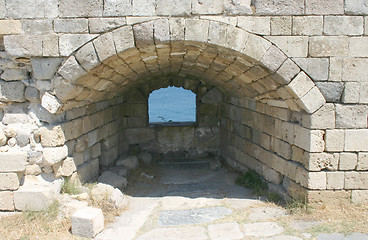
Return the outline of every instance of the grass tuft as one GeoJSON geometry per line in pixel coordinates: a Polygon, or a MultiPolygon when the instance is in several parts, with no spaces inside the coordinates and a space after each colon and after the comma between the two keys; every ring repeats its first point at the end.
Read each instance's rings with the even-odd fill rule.
{"type": "Polygon", "coordinates": [[[262,195],[268,188],[266,183],[263,180],[259,174],[253,170],[248,170],[248,171],[243,174],[243,175],[238,177],[236,180],[236,184],[249,188],[253,190],[254,194],[262,195]]]}
{"type": "Polygon", "coordinates": [[[81,193],[80,188],[79,190],[78,185],[75,181],[71,181],[70,178],[66,178],[64,181],[64,183],[61,189],[61,193],[65,193],[70,195],[74,195],[79,194],[81,193]]]}

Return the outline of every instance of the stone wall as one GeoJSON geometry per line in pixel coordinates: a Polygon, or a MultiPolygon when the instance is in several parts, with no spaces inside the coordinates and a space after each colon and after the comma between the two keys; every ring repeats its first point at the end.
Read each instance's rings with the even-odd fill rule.
{"type": "Polygon", "coordinates": [[[191,139],[191,143],[179,150],[193,156],[218,153],[234,167],[239,169],[254,168],[269,181],[276,190],[294,197],[302,196],[311,201],[328,201],[333,197],[344,201],[363,202],[368,200],[368,132],[367,128],[368,98],[368,60],[368,9],[366,0],[287,0],[283,1],[265,0],[201,0],[170,1],[162,0],[50,0],[0,0],[0,200],[0,210],[14,210],[13,195],[23,183],[24,175],[50,174],[56,176],[77,173],[84,179],[93,179],[98,173],[99,166],[109,165],[136,145],[145,150],[157,149],[158,154],[178,151],[178,147],[170,145],[169,136],[191,139]],[[182,87],[197,93],[197,125],[185,128],[167,127],[148,127],[146,98],[151,91],[172,85],[182,87]],[[221,101],[207,102],[205,97],[214,89],[222,95],[221,101]],[[145,102],[135,99],[138,90],[145,102]]]}

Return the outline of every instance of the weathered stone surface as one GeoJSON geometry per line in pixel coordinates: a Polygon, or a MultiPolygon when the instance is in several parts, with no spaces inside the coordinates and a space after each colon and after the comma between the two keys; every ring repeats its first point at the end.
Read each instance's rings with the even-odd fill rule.
{"type": "Polygon", "coordinates": [[[128,183],[126,178],[120,176],[109,171],[104,171],[98,179],[99,182],[111,185],[112,186],[119,189],[124,189],[127,185],[128,183]]]}
{"type": "Polygon", "coordinates": [[[121,26],[126,25],[126,18],[119,18],[113,17],[115,18],[90,18],[88,23],[89,25],[90,34],[91,33],[103,33],[109,31],[113,29],[121,26]]]}
{"type": "Polygon", "coordinates": [[[337,37],[333,36],[318,36],[314,37],[309,38],[309,52],[310,56],[315,57],[320,57],[341,56],[346,56],[348,55],[348,51],[349,39],[347,36],[341,36],[337,37]]]}
{"type": "Polygon", "coordinates": [[[329,75],[329,59],[327,58],[293,58],[293,59],[301,68],[303,70],[314,80],[318,81],[327,80],[329,75]]]}
{"type": "Polygon", "coordinates": [[[21,82],[19,81],[11,82],[7,82],[0,80],[0,101],[7,102],[24,102],[25,100],[24,93],[25,89],[25,85],[21,82]]]}
{"type": "Polygon", "coordinates": [[[181,240],[204,240],[208,239],[206,232],[206,229],[203,227],[179,227],[171,228],[173,227],[169,228],[157,228],[150,231],[138,237],[137,240],[146,240],[157,239],[161,239],[164,237],[167,239],[177,239],[178,236],[180,236],[181,240]]]}
{"type": "Polygon", "coordinates": [[[41,100],[41,104],[43,108],[44,108],[51,113],[55,113],[59,111],[59,110],[62,106],[61,102],[54,96],[47,92],[43,95],[43,96],[41,100]]]}
{"type": "Polygon", "coordinates": [[[147,165],[151,164],[152,160],[152,155],[148,152],[145,151],[138,154],[138,159],[142,161],[143,163],[147,165]]]}
{"type": "Polygon", "coordinates": [[[15,210],[14,203],[14,193],[10,191],[1,191],[0,194],[0,210],[3,211],[13,211],[15,210]]]}
{"type": "Polygon", "coordinates": [[[26,163],[27,159],[27,154],[24,152],[15,153],[7,152],[0,152],[0,172],[21,172],[25,170],[26,163]]]}
{"type": "Polygon", "coordinates": [[[178,16],[182,16],[189,15],[191,11],[191,1],[185,1],[175,0],[170,2],[170,4],[168,4],[168,2],[164,0],[160,0],[156,1],[156,11],[158,15],[178,16]]]}
{"type": "Polygon", "coordinates": [[[25,91],[25,99],[30,102],[32,103],[36,103],[40,102],[40,93],[38,89],[33,87],[27,87],[25,91]]]}
{"type": "Polygon", "coordinates": [[[92,238],[94,237],[100,232],[104,229],[104,217],[101,209],[94,208],[90,207],[87,207],[82,209],[78,210],[73,214],[71,219],[72,223],[72,231],[73,235],[75,235],[83,237],[92,238]]]}
{"type": "Polygon", "coordinates": [[[223,12],[224,8],[224,6],[223,1],[218,1],[208,0],[201,2],[196,1],[198,0],[193,0],[191,1],[192,7],[192,13],[197,14],[218,14],[223,12]]]}
{"type": "Polygon", "coordinates": [[[59,176],[70,177],[76,170],[76,163],[75,163],[73,158],[67,157],[67,158],[58,164],[53,165],[53,170],[54,168],[55,175],[59,176]]]}
{"type": "Polygon", "coordinates": [[[314,86],[309,92],[299,99],[297,99],[297,101],[298,105],[308,113],[313,113],[315,112],[326,103],[326,101],[324,97],[320,91],[317,87],[318,86],[314,86]]]}
{"type": "Polygon", "coordinates": [[[244,236],[240,228],[239,224],[235,223],[223,223],[221,224],[217,224],[209,225],[208,228],[208,233],[211,239],[214,240],[233,240],[242,239],[244,236]]]}
{"type": "Polygon", "coordinates": [[[343,172],[327,172],[327,186],[326,184],[327,189],[344,189],[344,181],[345,173],[343,172]]]}
{"type": "Polygon", "coordinates": [[[335,105],[336,109],[336,127],[339,128],[365,128],[367,125],[367,119],[368,107],[363,105],[347,105],[337,104],[335,105]]]}
{"type": "Polygon", "coordinates": [[[244,229],[244,234],[247,236],[254,236],[258,237],[263,236],[272,236],[282,234],[280,233],[284,232],[284,228],[280,226],[276,223],[272,222],[263,222],[259,223],[253,223],[245,224],[243,225],[244,229]]]}
{"type": "Polygon", "coordinates": [[[269,36],[267,38],[282,50],[284,51],[287,56],[292,57],[307,57],[308,53],[308,37],[300,36],[269,36]]]}
{"type": "Polygon", "coordinates": [[[81,46],[97,36],[98,35],[90,34],[63,34],[59,39],[60,56],[68,56],[74,51],[81,46]]]}
{"type": "Polygon", "coordinates": [[[102,183],[98,183],[92,190],[91,192],[91,196],[94,201],[98,202],[102,201],[106,201],[106,198],[115,205],[116,208],[121,208],[126,204],[125,199],[123,194],[119,189],[115,188],[110,185],[102,183]]]}
{"type": "Polygon", "coordinates": [[[30,78],[29,75],[28,71],[25,69],[4,69],[2,74],[0,75],[0,79],[1,78],[6,81],[10,81],[25,80],[30,78]]]}
{"type": "Polygon", "coordinates": [[[7,35],[5,36],[4,37],[4,44],[6,51],[10,54],[14,56],[19,56],[23,57],[28,56],[42,56],[43,54],[43,43],[42,39],[38,36],[22,35],[16,36],[18,35],[7,35]]]}
{"type": "Polygon", "coordinates": [[[324,170],[326,169],[331,171],[339,169],[338,168],[339,158],[339,154],[335,153],[332,154],[328,153],[309,153],[308,155],[307,153],[308,159],[307,157],[308,161],[306,164],[306,168],[310,171],[319,171],[324,170]]]}
{"type": "Polygon", "coordinates": [[[53,147],[62,146],[65,142],[65,138],[63,130],[61,126],[54,126],[50,127],[43,127],[40,129],[41,139],[41,143],[43,147],[53,147]]]}
{"type": "Polygon", "coordinates": [[[248,217],[249,217],[250,220],[255,221],[265,220],[274,219],[278,219],[278,218],[286,216],[286,212],[285,210],[280,208],[264,207],[261,207],[257,208],[252,208],[251,212],[248,217]]]}
{"type": "Polygon", "coordinates": [[[18,189],[20,183],[19,178],[17,173],[0,173],[0,190],[14,190],[18,189]]]}
{"type": "Polygon", "coordinates": [[[340,153],[340,159],[339,166],[339,170],[354,170],[357,166],[357,154],[355,153],[350,153],[342,152],[344,153],[340,153]]]}
{"type": "Polygon", "coordinates": [[[96,180],[98,176],[99,172],[99,160],[97,157],[96,159],[92,159],[91,161],[83,163],[82,165],[78,166],[77,171],[79,177],[82,182],[86,182],[94,180],[96,180]]]}
{"type": "Polygon", "coordinates": [[[368,6],[366,1],[364,0],[345,0],[345,13],[355,15],[363,15],[368,14],[368,6]]]}
{"type": "Polygon", "coordinates": [[[343,62],[343,70],[342,74],[343,78],[343,81],[352,82],[364,82],[367,78],[368,74],[366,70],[368,66],[368,59],[362,58],[345,58],[343,62]]]}
{"type": "Polygon", "coordinates": [[[47,166],[51,166],[65,159],[68,155],[68,150],[67,146],[64,146],[60,147],[55,147],[45,148],[43,151],[43,164],[45,164],[47,166]]]}
{"type": "Polygon", "coordinates": [[[358,103],[359,101],[360,84],[356,82],[346,82],[345,85],[344,90],[342,95],[342,99],[341,99],[343,103],[358,103]]]}
{"type": "Polygon", "coordinates": [[[9,17],[17,19],[22,18],[43,18],[45,15],[44,1],[40,0],[33,1],[31,0],[27,0],[23,1],[19,0],[10,0],[6,2],[6,6],[7,12],[9,17]]]}
{"type": "Polygon", "coordinates": [[[77,19],[58,19],[54,20],[54,31],[57,33],[88,33],[88,20],[86,19],[81,18],[77,19]]]}
{"type": "Polygon", "coordinates": [[[154,139],[154,129],[150,128],[137,128],[133,129],[128,129],[124,130],[124,134],[127,141],[131,144],[143,143],[147,143],[152,140],[154,139]]]}
{"type": "Polygon", "coordinates": [[[60,17],[91,17],[102,16],[103,5],[102,0],[96,0],[98,1],[90,0],[76,2],[72,0],[66,0],[61,2],[60,1],[59,7],[60,17]]]}
{"type": "Polygon", "coordinates": [[[255,17],[241,16],[239,17],[238,18],[238,22],[237,26],[243,29],[256,34],[265,35],[270,35],[270,29],[271,31],[270,24],[270,17],[255,17]]]}
{"type": "Polygon", "coordinates": [[[136,156],[130,156],[123,158],[119,160],[116,162],[116,166],[123,166],[129,169],[135,169],[137,168],[139,164],[138,159],[136,156]]]}
{"type": "Polygon", "coordinates": [[[359,170],[368,170],[368,153],[366,152],[362,152],[358,153],[358,163],[356,169],[359,170]]]}
{"type": "Polygon", "coordinates": [[[300,0],[289,0],[281,2],[279,2],[271,0],[265,0],[261,1],[256,1],[255,4],[256,12],[257,14],[266,15],[270,14],[273,15],[299,15],[304,13],[304,1],[300,0]]]}
{"type": "Polygon", "coordinates": [[[325,138],[326,144],[326,151],[331,152],[336,152],[343,151],[344,149],[344,131],[342,130],[334,129],[332,130],[326,130],[325,138]]]}
{"type": "Polygon", "coordinates": [[[327,103],[311,115],[303,115],[302,122],[303,126],[313,129],[331,129],[335,128],[335,106],[332,104],[327,103]]]}
{"type": "Polygon", "coordinates": [[[33,76],[38,79],[51,79],[54,75],[55,74],[57,69],[63,60],[62,58],[31,58],[31,62],[33,71],[33,76]]]}
{"type": "Polygon", "coordinates": [[[156,5],[154,0],[136,0],[132,2],[132,7],[133,15],[138,16],[152,16],[155,12],[156,5]]]}
{"type": "Polygon", "coordinates": [[[34,176],[41,174],[42,172],[42,170],[40,166],[36,164],[31,164],[33,165],[27,165],[25,171],[25,175],[36,175],[34,176]]]}
{"type": "Polygon", "coordinates": [[[363,25],[363,17],[347,16],[325,16],[324,21],[324,34],[327,35],[362,35],[363,33],[364,26],[363,25]]]}
{"type": "Polygon", "coordinates": [[[132,14],[132,8],[131,1],[127,0],[118,1],[114,0],[106,0],[104,3],[104,7],[103,16],[114,16],[112,17],[119,16],[127,16],[132,14]]]}
{"type": "Polygon", "coordinates": [[[355,203],[367,203],[368,201],[368,190],[353,190],[352,193],[352,202],[355,203]]]}
{"type": "Polygon", "coordinates": [[[63,183],[63,180],[57,180],[49,176],[45,175],[41,176],[25,176],[24,184],[14,193],[14,197],[15,209],[23,211],[27,210],[34,211],[42,211],[47,209],[53,202],[56,198],[56,194],[60,192],[61,187],[63,183]]]}
{"type": "Polygon", "coordinates": [[[287,16],[283,16],[281,17],[271,17],[271,35],[291,35],[292,29],[292,18],[287,16]]]}
{"type": "Polygon", "coordinates": [[[323,139],[324,131],[316,130],[311,130],[298,126],[300,125],[295,125],[294,128],[294,144],[299,147],[307,151],[312,152],[323,152],[325,145],[325,143],[323,139]]]}
{"type": "Polygon", "coordinates": [[[323,31],[323,17],[321,16],[295,16],[294,18],[293,16],[292,34],[295,35],[305,35],[309,36],[318,35],[322,35],[323,31]]]}
{"type": "Polygon", "coordinates": [[[7,140],[7,136],[5,135],[3,130],[1,128],[0,131],[0,146],[4,146],[6,144],[7,140]]]}
{"type": "Polygon", "coordinates": [[[312,15],[317,15],[340,14],[344,14],[344,1],[342,0],[326,0],[322,2],[317,0],[306,0],[306,13],[312,15]]]}
{"type": "Polygon", "coordinates": [[[315,82],[317,87],[319,89],[326,100],[328,102],[340,102],[340,101],[344,87],[343,83],[335,82],[315,82]]]}
{"type": "Polygon", "coordinates": [[[357,172],[351,171],[353,172],[346,172],[345,175],[345,189],[365,189],[368,183],[368,176],[366,173],[362,172],[357,172]]]}

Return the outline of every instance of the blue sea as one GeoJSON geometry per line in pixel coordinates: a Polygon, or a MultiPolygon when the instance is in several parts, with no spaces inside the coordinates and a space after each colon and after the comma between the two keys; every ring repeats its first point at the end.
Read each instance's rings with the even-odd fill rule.
{"type": "Polygon", "coordinates": [[[196,96],[192,91],[186,90],[182,88],[172,87],[168,87],[154,91],[150,94],[149,99],[149,122],[169,122],[196,121],[196,96]]]}

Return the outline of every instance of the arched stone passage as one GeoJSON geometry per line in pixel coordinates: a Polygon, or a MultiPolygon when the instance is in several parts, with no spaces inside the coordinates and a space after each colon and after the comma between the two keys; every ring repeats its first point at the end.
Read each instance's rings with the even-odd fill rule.
{"type": "Polygon", "coordinates": [[[82,179],[89,179],[96,176],[99,166],[111,166],[122,155],[135,148],[169,156],[184,153],[185,157],[215,155],[220,156],[235,168],[242,170],[246,168],[254,169],[266,178],[275,191],[282,192],[294,197],[305,196],[309,189],[319,189],[314,180],[320,176],[310,171],[315,167],[309,160],[313,153],[324,151],[323,131],[304,128],[301,123],[303,113],[313,114],[324,105],[325,99],[313,82],[300,68],[277,47],[265,39],[238,28],[214,21],[195,19],[165,18],[119,28],[104,34],[82,46],[64,61],[52,81],[53,89],[42,96],[42,105],[52,113],[66,112],[70,117],[62,126],[69,152],[78,166],[78,172],[82,179]],[[167,86],[183,87],[196,93],[199,100],[198,115],[198,124],[193,126],[155,129],[148,126],[147,105],[148,93],[167,86]]]}

